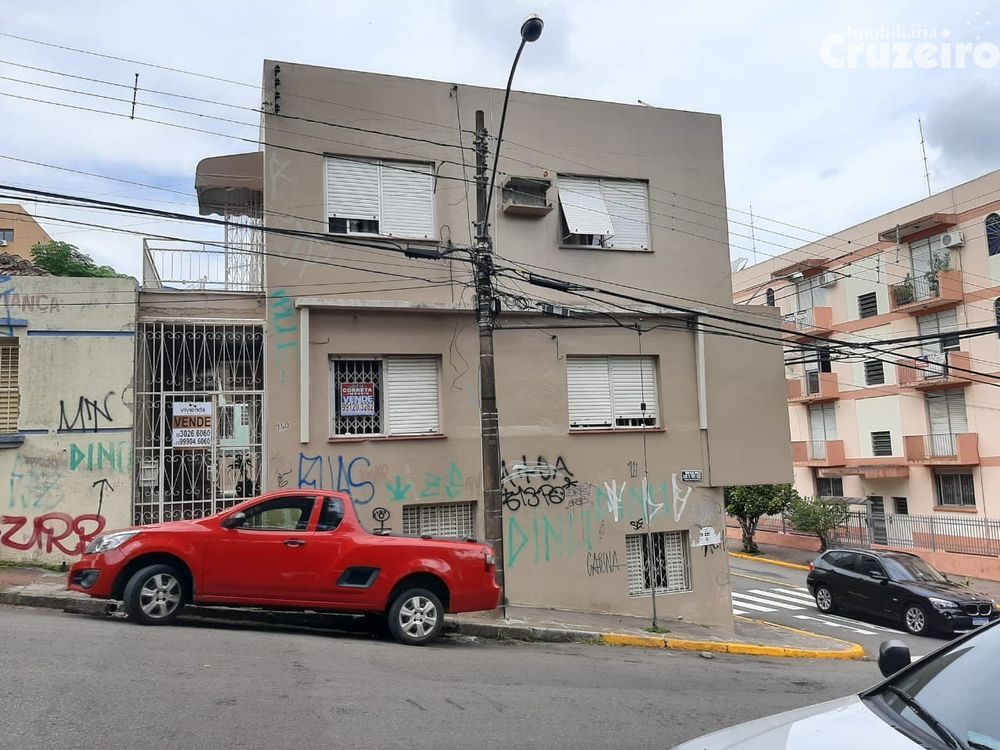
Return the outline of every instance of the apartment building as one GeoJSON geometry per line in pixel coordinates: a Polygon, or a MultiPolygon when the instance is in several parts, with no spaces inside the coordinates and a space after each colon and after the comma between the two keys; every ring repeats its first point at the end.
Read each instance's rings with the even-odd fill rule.
{"type": "Polygon", "coordinates": [[[1000,172],[994,172],[733,274],[734,300],[739,304],[764,303],[781,309],[784,323],[788,411],[796,487],[800,494],[857,498],[873,516],[871,543],[891,543],[893,518],[902,515],[930,516],[950,525],[949,536],[970,536],[973,532],[960,519],[1000,517],[1000,343],[996,327],[1000,322],[1000,172]]]}
{"type": "MultiPolygon", "coordinates": [[[[710,623],[731,623],[722,501],[723,486],[791,479],[780,351],[742,336],[716,336],[700,326],[698,311],[724,311],[733,330],[763,314],[779,324],[776,310],[735,307],[731,300],[720,121],[719,116],[513,92],[490,221],[498,266],[495,341],[503,478],[503,518],[507,596],[512,603],[649,615],[655,594],[659,615],[710,623]],[[556,277],[573,273],[595,285],[637,289],[650,300],[624,309],[525,282],[528,270],[556,277]],[[660,307],[669,294],[682,295],[694,313],[660,307]],[[670,220],[680,212],[705,226],[693,233],[670,220]],[[758,396],[752,403],[742,396],[749,386],[758,396]]],[[[249,410],[249,440],[259,461],[253,489],[318,488],[347,491],[369,527],[406,533],[484,536],[478,379],[478,339],[468,258],[475,205],[473,126],[477,109],[487,113],[487,129],[495,133],[504,91],[267,60],[264,67],[263,151],[204,159],[196,178],[203,213],[235,213],[263,223],[264,377],[262,411],[249,410]]],[[[149,248],[149,278],[170,279],[155,269],[167,261],[149,248]]],[[[210,287],[224,294],[244,295],[252,285],[210,287]]],[[[239,252],[223,262],[235,273],[242,267],[239,252]]]]}

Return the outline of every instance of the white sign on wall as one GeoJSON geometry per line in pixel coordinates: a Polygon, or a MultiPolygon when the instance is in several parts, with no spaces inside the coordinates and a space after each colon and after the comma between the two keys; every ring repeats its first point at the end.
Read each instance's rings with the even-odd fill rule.
{"type": "Polygon", "coordinates": [[[172,447],[177,448],[212,448],[214,441],[213,406],[211,401],[200,401],[198,402],[173,402],[172,407],[172,447]]]}

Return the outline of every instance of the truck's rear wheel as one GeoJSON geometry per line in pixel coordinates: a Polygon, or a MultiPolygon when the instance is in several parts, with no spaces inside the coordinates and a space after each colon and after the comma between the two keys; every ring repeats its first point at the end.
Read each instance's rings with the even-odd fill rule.
{"type": "Polygon", "coordinates": [[[395,639],[401,643],[408,645],[425,645],[438,637],[443,626],[444,612],[440,599],[431,591],[419,588],[404,590],[396,598],[390,607],[388,615],[389,629],[395,639]]]}

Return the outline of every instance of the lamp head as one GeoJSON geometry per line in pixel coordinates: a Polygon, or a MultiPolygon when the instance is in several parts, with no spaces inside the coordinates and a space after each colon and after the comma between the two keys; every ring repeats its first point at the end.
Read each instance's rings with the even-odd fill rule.
{"type": "Polygon", "coordinates": [[[539,38],[543,30],[544,22],[538,15],[532,14],[527,17],[522,24],[520,32],[522,39],[526,42],[534,42],[539,38]]]}

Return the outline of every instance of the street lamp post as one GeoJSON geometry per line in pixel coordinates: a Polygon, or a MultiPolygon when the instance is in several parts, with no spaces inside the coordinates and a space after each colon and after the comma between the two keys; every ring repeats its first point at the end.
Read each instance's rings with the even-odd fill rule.
{"type": "Polygon", "coordinates": [[[542,33],[543,20],[532,14],[521,26],[521,40],[509,74],[496,142],[492,172],[488,183],[486,179],[488,143],[484,111],[476,111],[476,133],[475,137],[476,159],[477,213],[474,265],[477,316],[480,348],[480,397],[485,539],[495,550],[497,582],[501,589],[501,612],[506,611],[505,562],[503,544],[503,511],[501,485],[501,461],[495,371],[493,331],[496,313],[493,286],[493,250],[489,227],[489,218],[509,97],[514,74],[525,44],[536,41],[542,33]]]}

